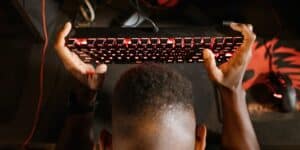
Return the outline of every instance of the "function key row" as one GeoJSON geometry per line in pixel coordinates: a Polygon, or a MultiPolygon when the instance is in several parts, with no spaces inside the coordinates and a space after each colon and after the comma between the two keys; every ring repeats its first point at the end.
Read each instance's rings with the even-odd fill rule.
{"type": "Polygon", "coordinates": [[[226,46],[241,45],[243,41],[243,37],[181,37],[169,38],[165,38],[161,37],[163,38],[71,38],[67,40],[66,45],[69,47],[81,46],[92,47],[113,47],[111,46],[120,47],[128,47],[145,46],[143,47],[152,46],[161,46],[161,48],[168,47],[170,48],[175,47],[198,47],[203,46],[207,48],[214,48],[214,46],[222,46],[222,45],[226,46]]]}

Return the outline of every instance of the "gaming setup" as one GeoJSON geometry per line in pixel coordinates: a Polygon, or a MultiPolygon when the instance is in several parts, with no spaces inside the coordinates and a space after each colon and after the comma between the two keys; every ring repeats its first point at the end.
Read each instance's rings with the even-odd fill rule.
{"type": "MultiPolygon", "coordinates": [[[[165,27],[159,27],[149,16],[152,10],[159,11],[173,8],[186,1],[174,0],[130,0],[128,1],[135,10],[130,17],[126,19],[120,27],[114,27],[108,28],[100,27],[96,27],[92,24],[97,20],[97,7],[104,4],[108,6],[112,3],[110,0],[104,2],[100,0],[76,0],[77,9],[71,11],[74,27],[66,39],[66,46],[73,52],[78,55],[83,62],[95,65],[99,64],[124,65],[132,64],[155,63],[177,65],[183,64],[187,65],[192,64],[199,64],[203,63],[203,49],[208,48],[212,50],[215,55],[216,63],[220,65],[228,61],[234,54],[242,43],[243,39],[241,35],[231,30],[228,26],[228,22],[224,21],[214,26],[206,27],[165,27]],[[144,26],[145,22],[151,25],[144,26]]],[[[270,70],[264,81],[255,85],[260,89],[268,90],[267,94],[259,94],[259,91],[250,91],[254,98],[262,101],[267,99],[279,107],[280,112],[289,113],[296,111],[296,90],[292,85],[291,80],[285,75],[279,72],[275,71],[270,66],[270,70]]],[[[37,106],[32,130],[26,139],[25,144],[29,143],[32,138],[36,128],[41,107],[37,106]]],[[[40,39],[44,41],[44,51],[48,44],[48,38],[47,31],[43,29],[39,33],[35,32],[40,35],[40,39]]],[[[222,114],[220,114],[220,101],[216,95],[216,107],[219,119],[221,121],[222,114]]],[[[42,15],[42,26],[46,26],[46,17],[42,15]]],[[[58,0],[58,3],[65,5],[72,2],[67,0],[63,2],[58,0]]],[[[42,0],[41,11],[46,11],[42,8],[47,4],[42,0]]],[[[42,104],[42,98],[39,98],[38,106],[42,104]]],[[[41,69],[43,72],[44,63],[42,59],[41,69]]],[[[16,0],[16,5],[19,6],[20,1],[16,0]]],[[[42,80],[43,74],[39,74],[42,80]]],[[[41,57],[45,58],[44,52],[41,57]]],[[[272,63],[272,59],[268,60],[272,63]]],[[[269,50],[268,54],[272,53],[269,50]]]]}
{"type": "MultiPolygon", "coordinates": [[[[84,27],[78,27],[73,30],[67,40],[66,45],[70,50],[78,55],[85,63],[95,64],[138,64],[150,62],[157,63],[199,63],[203,62],[202,55],[202,49],[209,48],[214,52],[216,61],[218,65],[228,61],[228,60],[242,43],[243,39],[239,34],[235,33],[220,25],[207,28],[203,27],[167,28],[158,28],[156,25],[148,16],[144,15],[139,5],[143,4],[147,7],[159,9],[163,9],[167,7],[174,7],[180,0],[151,0],[147,1],[143,0],[132,0],[137,10],[137,16],[132,15],[123,25],[124,28],[106,28],[84,27]],[[149,22],[153,25],[153,29],[136,27],[140,24],[142,19],[149,22]],[[221,30],[223,34],[214,31],[221,30]],[[134,23],[128,24],[129,21],[134,23]]],[[[259,84],[269,91],[268,95],[261,94],[256,94],[256,99],[263,101],[267,99],[278,106],[281,112],[291,112],[296,111],[296,90],[292,87],[290,79],[287,76],[275,71],[270,67],[269,74],[264,82],[259,84]]],[[[93,11],[90,10],[90,5],[88,1],[83,1],[80,10],[85,21],[92,21],[95,19],[93,11]],[[83,10],[84,3],[90,12],[90,19],[83,10]]],[[[268,52],[270,58],[268,63],[272,63],[272,57],[271,52],[268,52]]],[[[228,26],[228,22],[223,20],[223,26],[228,26]]]]}

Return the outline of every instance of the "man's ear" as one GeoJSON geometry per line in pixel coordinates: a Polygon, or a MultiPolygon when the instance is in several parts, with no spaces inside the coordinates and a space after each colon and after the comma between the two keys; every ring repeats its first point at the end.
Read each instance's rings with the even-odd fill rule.
{"type": "Polygon", "coordinates": [[[99,143],[99,149],[102,150],[112,150],[112,136],[107,130],[103,130],[100,132],[99,143]]]}
{"type": "Polygon", "coordinates": [[[203,125],[199,124],[198,126],[197,124],[196,131],[196,135],[195,140],[196,138],[195,142],[196,140],[195,150],[204,150],[206,146],[206,140],[207,130],[205,125],[203,125]]]}

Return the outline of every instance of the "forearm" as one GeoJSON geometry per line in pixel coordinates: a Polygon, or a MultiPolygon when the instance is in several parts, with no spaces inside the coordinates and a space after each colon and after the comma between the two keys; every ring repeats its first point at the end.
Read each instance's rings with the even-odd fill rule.
{"type": "Polygon", "coordinates": [[[88,89],[83,86],[80,86],[75,88],[74,92],[70,95],[69,115],[67,118],[56,148],[58,150],[69,150],[73,149],[84,150],[92,150],[94,145],[93,140],[93,120],[95,103],[96,91],[92,91],[88,89]]]}
{"type": "Polygon", "coordinates": [[[93,126],[93,113],[89,113],[85,114],[75,115],[70,115],[67,119],[56,147],[57,150],[69,150],[73,149],[84,150],[92,150],[94,145],[93,140],[93,130],[92,132],[93,126]]]}
{"type": "Polygon", "coordinates": [[[237,90],[231,90],[221,87],[220,89],[220,93],[222,97],[223,115],[223,124],[222,141],[222,145],[224,149],[234,149],[251,150],[255,150],[259,149],[259,146],[250,118],[247,108],[245,97],[245,91],[241,89],[237,90]]]}

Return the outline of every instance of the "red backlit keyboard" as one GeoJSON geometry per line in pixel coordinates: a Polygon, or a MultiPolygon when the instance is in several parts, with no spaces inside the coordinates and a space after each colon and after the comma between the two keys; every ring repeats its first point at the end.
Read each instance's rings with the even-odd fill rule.
{"type": "Polygon", "coordinates": [[[85,63],[98,64],[104,63],[109,64],[113,63],[118,64],[136,64],[148,62],[161,63],[196,63],[203,62],[202,53],[203,49],[207,48],[211,49],[214,53],[218,64],[221,64],[227,61],[239,47],[242,43],[243,39],[241,36],[218,36],[197,35],[197,33],[185,33],[187,34],[164,32],[160,34],[148,33],[149,32],[133,31],[137,33],[124,33],[123,29],[119,34],[117,30],[111,30],[115,32],[109,32],[108,29],[103,29],[91,30],[77,33],[78,34],[67,39],[66,45],[70,50],[78,55],[85,63]]]}

